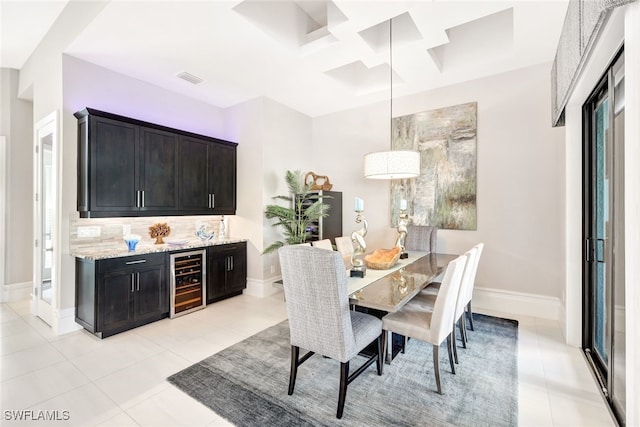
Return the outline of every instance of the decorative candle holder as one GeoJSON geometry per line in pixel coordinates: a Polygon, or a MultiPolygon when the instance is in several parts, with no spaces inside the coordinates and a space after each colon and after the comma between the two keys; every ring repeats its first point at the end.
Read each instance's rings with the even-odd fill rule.
{"type": "Polygon", "coordinates": [[[354,251],[351,257],[351,263],[352,267],[350,273],[350,277],[357,277],[364,278],[366,273],[366,268],[363,257],[366,251],[366,242],[364,238],[368,230],[368,223],[361,210],[360,211],[356,210],[356,214],[355,222],[359,224],[362,222],[363,226],[360,230],[354,231],[351,235],[351,239],[355,246],[354,251]]]}
{"type": "Polygon", "coordinates": [[[407,234],[407,226],[409,219],[405,209],[401,209],[399,216],[397,228],[398,232],[398,236],[396,240],[395,246],[401,249],[400,259],[408,259],[408,254],[405,250],[405,242],[407,234]]]}

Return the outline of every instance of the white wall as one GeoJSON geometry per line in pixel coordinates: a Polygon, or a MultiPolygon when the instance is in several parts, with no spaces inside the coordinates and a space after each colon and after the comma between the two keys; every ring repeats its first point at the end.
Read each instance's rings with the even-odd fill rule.
{"type": "MultiPolygon", "coordinates": [[[[554,307],[558,307],[563,288],[564,268],[564,192],[563,183],[564,151],[563,130],[551,128],[550,75],[551,64],[545,64],[393,100],[395,117],[473,101],[478,102],[478,159],[477,182],[478,230],[474,231],[440,230],[438,237],[438,252],[461,253],[477,242],[485,242],[485,248],[479,269],[477,283],[479,287],[491,288],[501,292],[531,294],[549,297],[554,307]]],[[[365,199],[365,213],[370,225],[367,241],[370,249],[393,244],[397,232],[389,226],[389,182],[370,180],[362,178],[363,158],[367,152],[389,149],[389,104],[382,104],[315,118],[313,122],[314,168],[317,173],[329,175],[336,191],[345,190],[344,233],[348,234],[357,228],[352,210],[354,195],[365,199]]]]}
{"type": "Polygon", "coordinates": [[[0,283],[4,286],[0,290],[0,296],[3,300],[27,297],[31,289],[33,232],[31,214],[33,208],[32,197],[33,110],[31,103],[17,98],[19,75],[17,70],[2,68],[0,74],[1,111],[0,134],[6,136],[6,169],[1,170],[5,177],[0,182],[5,182],[6,199],[5,204],[5,238],[0,242],[4,247],[4,270],[0,283]]]}
{"type": "Polygon", "coordinates": [[[270,283],[279,276],[279,264],[277,260],[277,254],[261,255],[264,248],[281,237],[278,230],[274,229],[264,217],[264,206],[274,202],[272,198],[277,195],[284,195],[288,193],[284,180],[286,170],[308,170],[311,163],[311,127],[310,118],[266,98],[259,98],[228,109],[225,117],[226,127],[229,138],[239,143],[238,156],[238,187],[237,234],[250,240],[248,247],[248,293],[258,296],[263,296],[273,291],[270,283]]]}

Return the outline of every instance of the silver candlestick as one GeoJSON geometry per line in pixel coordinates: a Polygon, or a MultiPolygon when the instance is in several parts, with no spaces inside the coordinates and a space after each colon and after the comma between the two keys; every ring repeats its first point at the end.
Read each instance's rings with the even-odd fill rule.
{"type": "Polygon", "coordinates": [[[396,240],[395,246],[400,248],[401,252],[400,259],[404,259],[408,258],[408,254],[405,250],[405,242],[407,234],[407,226],[409,219],[405,209],[403,209],[400,211],[397,228],[398,232],[398,236],[396,240]]]}
{"type": "Polygon", "coordinates": [[[355,247],[354,251],[351,257],[351,263],[352,267],[350,272],[350,276],[363,278],[366,273],[366,267],[363,258],[366,251],[366,242],[364,237],[367,233],[368,227],[368,223],[362,212],[356,210],[356,214],[355,222],[364,224],[360,230],[354,231],[351,235],[352,242],[354,243],[355,247]]]}

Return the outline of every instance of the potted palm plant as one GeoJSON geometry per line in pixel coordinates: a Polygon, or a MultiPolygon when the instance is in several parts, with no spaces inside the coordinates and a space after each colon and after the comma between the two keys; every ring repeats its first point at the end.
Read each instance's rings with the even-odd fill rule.
{"type": "Polygon", "coordinates": [[[263,254],[270,254],[286,244],[297,244],[306,242],[308,238],[308,227],[322,218],[328,216],[329,205],[322,202],[322,198],[316,193],[311,190],[312,184],[305,183],[300,171],[286,171],[285,180],[291,196],[275,196],[274,199],[281,200],[288,202],[288,207],[277,204],[266,205],[265,218],[277,220],[272,225],[276,227],[281,227],[284,239],[273,243],[263,250],[263,254]]]}

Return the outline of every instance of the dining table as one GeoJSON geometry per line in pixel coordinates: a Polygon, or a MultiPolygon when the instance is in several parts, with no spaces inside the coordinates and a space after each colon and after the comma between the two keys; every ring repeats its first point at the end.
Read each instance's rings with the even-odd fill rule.
{"type": "MultiPolygon", "coordinates": [[[[366,269],[365,277],[348,277],[349,302],[353,309],[367,312],[381,316],[388,313],[397,311],[431,283],[439,282],[447,266],[458,255],[439,253],[412,251],[408,251],[408,258],[400,259],[392,268],[385,270],[366,269]]],[[[391,332],[387,340],[389,344],[386,359],[388,364],[395,354],[391,332]]]]}

